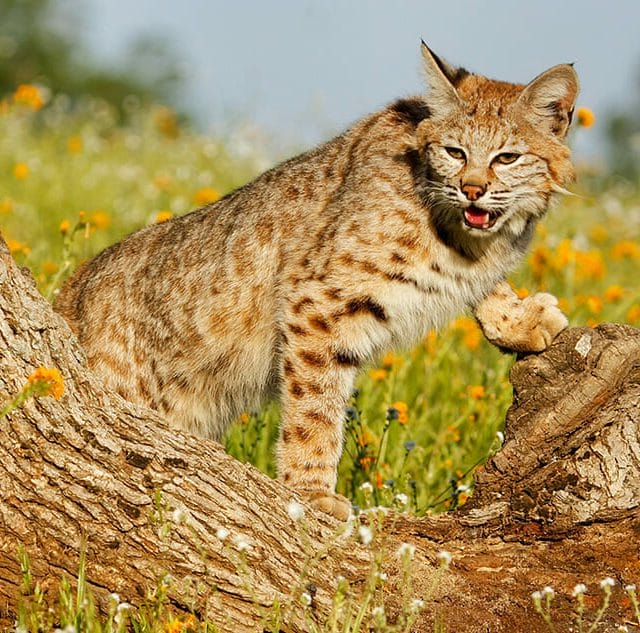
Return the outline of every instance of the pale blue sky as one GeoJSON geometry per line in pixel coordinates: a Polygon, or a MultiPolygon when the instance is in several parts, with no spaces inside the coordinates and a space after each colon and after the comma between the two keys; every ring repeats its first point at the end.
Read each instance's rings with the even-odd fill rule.
{"type": "MultiPolygon", "coordinates": [[[[632,102],[640,83],[640,0],[631,0],[405,0],[85,0],[86,36],[99,57],[115,61],[134,35],[145,32],[160,33],[170,41],[177,52],[188,80],[185,102],[199,116],[206,129],[219,132],[234,121],[253,121],[283,145],[305,146],[331,136],[358,118],[400,96],[418,93],[422,88],[418,48],[421,38],[448,61],[495,78],[525,82],[548,67],[561,62],[575,62],[582,86],[579,104],[591,107],[599,118],[612,106],[632,102]]],[[[578,150],[590,150],[598,128],[577,139],[578,150]]]]}

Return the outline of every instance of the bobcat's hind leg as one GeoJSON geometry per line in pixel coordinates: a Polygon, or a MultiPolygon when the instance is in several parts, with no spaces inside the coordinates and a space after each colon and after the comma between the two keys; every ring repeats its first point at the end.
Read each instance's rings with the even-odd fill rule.
{"type": "Polygon", "coordinates": [[[557,299],[553,295],[542,292],[520,300],[509,284],[505,281],[498,284],[491,293],[475,307],[474,313],[487,339],[499,347],[518,352],[537,352],[545,350],[559,333],[567,327],[569,321],[558,307],[557,299]]]}

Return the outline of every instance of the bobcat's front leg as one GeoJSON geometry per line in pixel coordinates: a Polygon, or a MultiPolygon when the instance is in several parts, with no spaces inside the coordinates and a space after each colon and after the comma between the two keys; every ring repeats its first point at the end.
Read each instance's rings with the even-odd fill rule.
{"type": "Polygon", "coordinates": [[[487,339],[497,346],[519,352],[539,352],[547,348],[558,334],[568,326],[568,320],[557,306],[557,300],[553,295],[546,293],[538,293],[520,300],[507,281],[499,283],[487,297],[475,307],[474,313],[487,339]]]}
{"type": "MultiPolygon", "coordinates": [[[[343,423],[347,401],[351,394],[356,368],[349,355],[333,348],[328,336],[318,336],[311,331],[309,326],[294,325],[287,334],[288,342],[283,359],[283,375],[281,401],[282,407],[282,418],[278,448],[278,475],[283,482],[296,490],[316,508],[332,515],[341,520],[347,520],[351,511],[351,504],[346,498],[335,493],[338,464],[342,453],[343,437],[343,423]]],[[[323,327],[320,320],[317,325],[323,327]]]]}

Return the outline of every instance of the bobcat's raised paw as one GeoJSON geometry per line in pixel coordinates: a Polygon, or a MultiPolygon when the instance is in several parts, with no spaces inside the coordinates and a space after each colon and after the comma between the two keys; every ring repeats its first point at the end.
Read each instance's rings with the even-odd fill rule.
{"type": "Polygon", "coordinates": [[[568,326],[568,320],[559,308],[556,297],[548,293],[540,293],[520,299],[506,282],[502,282],[475,309],[475,315],[487,339],[497,346],[506,350],[523,353],[532,352],[540,352],[548,348],[555,337],[568,326]]]}
{"type": "Polygon", "coordinates": [[[568,319],[560,309],[556,297],[548,293],[538,293],[523,300],[523,307],[524,317],[522,321],[524,328],[524,338],[529,340],[523,341],[522,348],[518,351],[539,352],[545,350],[550,346],[554,338],[568,326],[568,319]],[[526,331],[528,328],[528,337],[526,331]]]}
{"type": "Polygon", "coordinates": [[[350,517],[352,510],[351,502],[344,496],[324,490],[303,491],[303,496],[310,504],[314,508],[332,516],[341,521],[345,521],[350,517]]]}

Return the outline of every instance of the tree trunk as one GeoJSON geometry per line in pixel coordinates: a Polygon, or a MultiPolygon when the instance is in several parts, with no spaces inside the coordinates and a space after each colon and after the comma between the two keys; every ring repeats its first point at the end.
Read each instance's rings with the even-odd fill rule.
{"type": "MultiPolygon", "coordinates": [[[[86,541],[88,582],[100,602],[112,591],[137,606],[165,573],[173,577],[167,589],[173,608],[213,619],[222,630],[238,632],[270,630],[262,618],[276,600],[285,605],[298,597],[311,582],[315,587],[310,615],[320,618],[329,611],[338,575],[346,577],[354,594],[364,589],[375,547],[361,545],[332,520],[307,508],[304,520],[296,523],[286,512],[293,495],[286,487],[226,455],[220,445],[173,430],[156,414],[105,390],[84,364],[83,353],[64,322],[39,295],[29,274],[17,268],[0,238],[0,404],[19,391],[36,366],[59,367],[65,379],[65,395],[58,401],[51,398],[32,399],[0,421],[0,622],[11,624],[20,576],[17,552],[21,543],[31,558],[33,575],[52,589],[63,574],[74,577],[82,548],[86,541]],[[238,553],[237,535],[244,535],[250,549],[238,553]],[[216,533],[220,527],[231,533],[224,542],[216,533]]],[[[603,325],[595,329],[575,328],[564,332],[546,353],[521,359],[513,368],[514,403],[507,415],[504,445],[478,476],[475,494],[461,511],[429,518],[388,515],[384,529],[389,614],[398,609],[402,573],[395,551],[405,541],[417,547],[412,567],[415,595],[429,600],[412,631],[432,631],[436,619],[449,631],[544,631],[547,627],[534,612],[530,593],[548,584],[556,588],[554,623],[560,631],[572,620],[570,593],[576,583],[593,584],[609,575],[617,581],[605,621],[619,624],[632,617],[620,585],[640,580],[638,541],[640,533],[640,331],[626,326],[603,325]],[[435,555],[443,548],[453,555],[452,567],[442,576],[435,555]]],[[[309,630],[297,607],[279,625],[288,632],[309,630]]]]}

